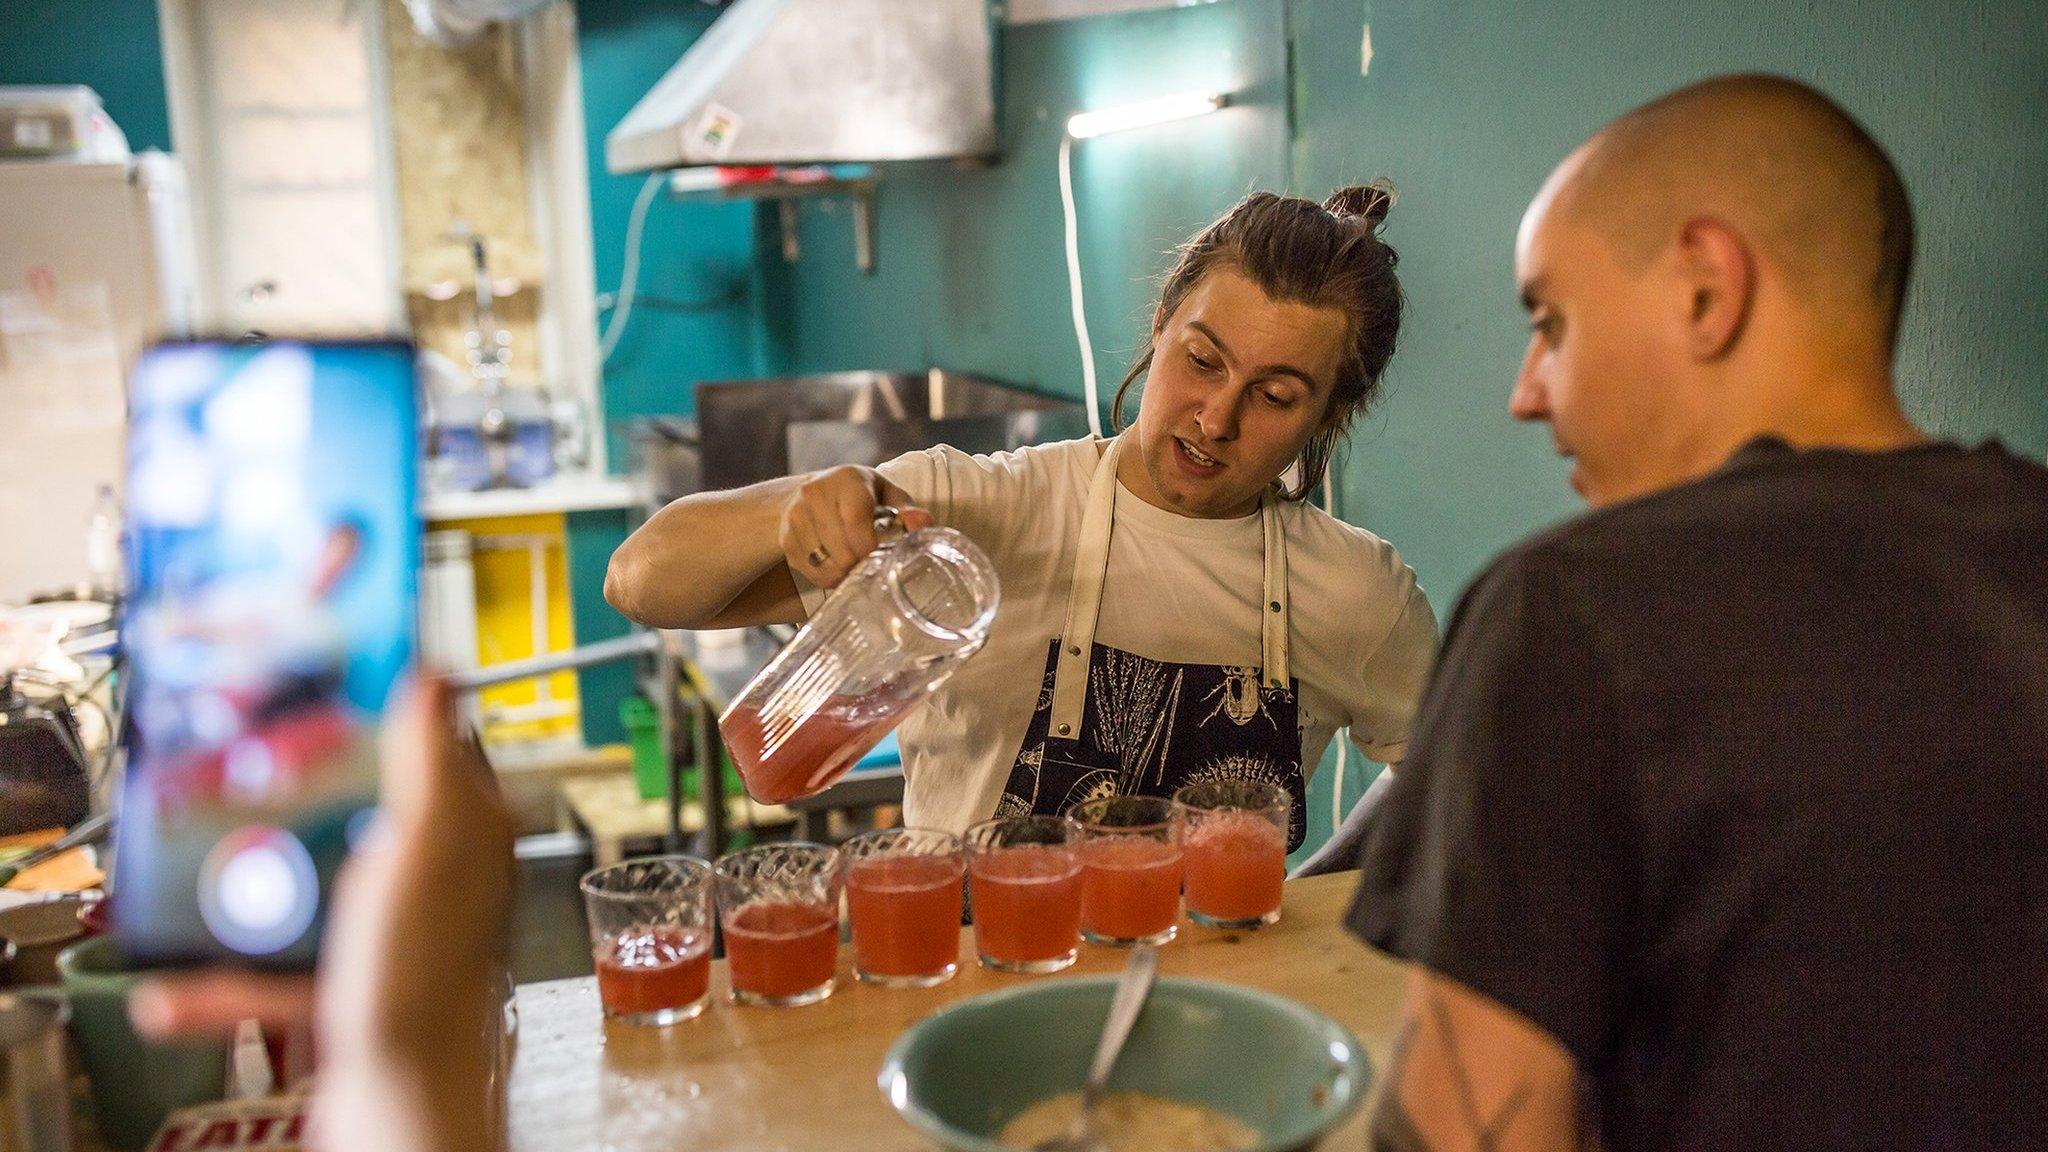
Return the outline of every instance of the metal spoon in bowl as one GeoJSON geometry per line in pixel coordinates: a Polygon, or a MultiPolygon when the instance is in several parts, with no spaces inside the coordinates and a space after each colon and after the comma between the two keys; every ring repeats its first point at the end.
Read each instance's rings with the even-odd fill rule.
{"type": "Polygon", "coordinates": [[[1120,977],[1082,1095],[1081,1107],[1065,1134],[1042,1141],[1034,1146],[1034,1152],[1102,1152],[1105,1146],[1095,1131],[1094,1111],[1102,1091],[1151,989],[1157,975],[1158,957],[1156,946],[1140,943],[1135,948],[1120,977]]]}

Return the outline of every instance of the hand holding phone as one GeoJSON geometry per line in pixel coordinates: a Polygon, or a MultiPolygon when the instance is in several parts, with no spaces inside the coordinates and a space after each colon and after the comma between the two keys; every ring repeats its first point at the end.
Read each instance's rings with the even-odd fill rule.
{"type": "Polygon", "coordinates": [[[140,359],[130,390],[127,525],[130,593],[122,629],[130,670],[127,774],[116,851],[116,930],[129,953],[152,963],[230,958],[260,966],[304,967],[314,960],[330,886],[351,841],[365,828],[375,793],[377,724],[395,683],[413,661],[419,532],[415,510],[417,400],[413,348],[403,343],[278,342],[256,345],[201,342],[159,344],[140,359]]]}

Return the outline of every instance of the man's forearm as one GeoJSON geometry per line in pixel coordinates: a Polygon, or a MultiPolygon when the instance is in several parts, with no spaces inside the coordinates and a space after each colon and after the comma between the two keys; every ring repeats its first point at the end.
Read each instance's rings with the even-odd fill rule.
{"type": "Polygon", "coordinates": [[[783,560],[778,538],[782,505],[805,477],[787,477],[735,490],[692,495],[668,504],[632,534],[613,555],[606,576],[605,597],[614,608],[639,623],[660,628],[702,628],[745,590],[783,560]]]}

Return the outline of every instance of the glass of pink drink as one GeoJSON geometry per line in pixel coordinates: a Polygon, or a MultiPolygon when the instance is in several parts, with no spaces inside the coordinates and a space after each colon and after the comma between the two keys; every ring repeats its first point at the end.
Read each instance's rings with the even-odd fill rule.
{"type": "Polygon", "coordinates": [[[903,828],[863,833],[841,846],[856,975],[862,981],[886,985],[922,987],[940,984],[956,973],[959,948],[964,862],[960,838],[941,830],[903,828]]]}
{"type": "Polygon", "coordinates": [[[1246,781],[1221,781],[1188,786],[1176,793],[1179,838],[1184,851],[1186,904],[1190,919],[1205,925],[1232,928],[1250,928],[1275,922],[1280,918],[1290,806],[1288,794],[1275,784],[1246,781]]]}
{"type": "Polygon", "coordinates": [[[709,986],[712,931],[712,869],[704,860],[685,856],[660,856],[628,860],[584,875],[581,881],[601,1002],[606,1017],[635,1025],[665,1025],[693,1018],[703,1010],[709,986]]]}
{"type": "Polygon", "coordinates": [[[1078,847],[1080,828],[1071,821],[1058,817],[1034,815],[990,820],[970,827],[965,838],[977,953],[983,966],[999,971],[1041,973],[1062,970],[1076,961],[1080,933],[1081,883],[1078,847]]]}
{"type": "Polygon", "coordinates": [[[842,860],[838,851],[820,844],[795,841],[761,845],[722,856],[716,866],[717,901],[724,931],[731,999],[740,1004],[793,1007],[822,1001],[834,991],[838,952],[842,860]]]}
{"type": "Polygon", "coordinates": [[[1082,828],[1082,934],[1090,943],[1124,947],[1139,943],[1162,944],[1172,940],[1177,932],[1182,882],[1182,849],[1173,836],[1174,801],[1161,797],[1113,796],[1084,801],[1070,809],[1069,816],[1082,828]]]}

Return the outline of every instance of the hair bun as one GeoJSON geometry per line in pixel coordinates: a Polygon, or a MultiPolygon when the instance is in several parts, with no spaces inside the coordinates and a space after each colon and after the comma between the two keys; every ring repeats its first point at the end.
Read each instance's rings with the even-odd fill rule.
{"type": "Polygon", "coordinates": [[[1383,179],[1368,185],[1355,185],[1342,188],[1333,193],[1323,204],[1325,210],[1340,218],[1350,217],[1363,219],[1369,228],[1376,229],[1384,222],[1396,199],[1396,194],[1391,184],[1383,179]]]}

